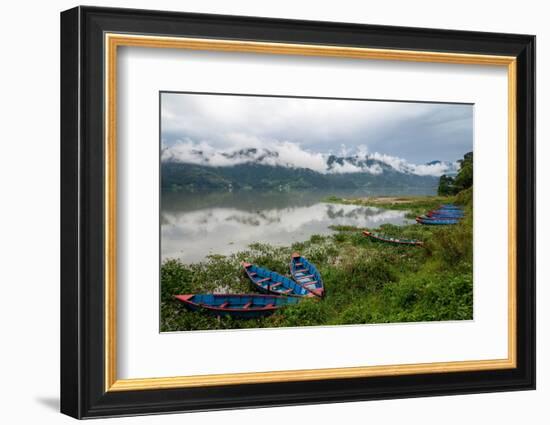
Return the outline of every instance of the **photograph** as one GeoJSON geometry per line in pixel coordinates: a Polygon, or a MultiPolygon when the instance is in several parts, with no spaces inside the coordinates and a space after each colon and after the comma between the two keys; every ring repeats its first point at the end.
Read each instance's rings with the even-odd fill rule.
{"type": "Polygon", "coordinates": [[[161,332],[372,324],[408,322],[473,320],[473,104],[411,101],[181,92],[160,92],[160,220],[161,332]]]}

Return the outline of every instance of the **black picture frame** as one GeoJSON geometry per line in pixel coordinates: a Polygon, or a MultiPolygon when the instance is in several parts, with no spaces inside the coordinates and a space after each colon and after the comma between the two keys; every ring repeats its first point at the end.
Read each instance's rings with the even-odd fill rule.
{"type": "Polygon", "coordinates": [[[61,413],[80,418],[305,404],[535,389],[535,37],[531,35],[474,32],[277,19],[90,7],[77,7],[61,13],[61,403],[61,413]],[[512,369],[288,382],[111,392],[105,392],[104,291],[104,155],[104,37],[104,32],[111,32],[289,43],[514,56],[517,60],[517,367],[512,369]]]}

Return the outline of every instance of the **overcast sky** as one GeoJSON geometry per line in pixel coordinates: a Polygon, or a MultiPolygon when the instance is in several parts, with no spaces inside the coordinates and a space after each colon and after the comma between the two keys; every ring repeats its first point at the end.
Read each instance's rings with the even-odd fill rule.
{"type": "Polygon", "coordinates": [[[163,93],[161,97],[161,137],[164,148],[180,143],[207,146],[213,150],[227,151],[252,147],[269,149],[282,143],[296,145],[302,150],[314,153],[353,153],[358,151],[383,154],[401,158],[411,163],[422,164],[432,160],[455,161],[473,149],[473,106],[468,105],[319,99],[309,99],[173,93],[163,93]]]}

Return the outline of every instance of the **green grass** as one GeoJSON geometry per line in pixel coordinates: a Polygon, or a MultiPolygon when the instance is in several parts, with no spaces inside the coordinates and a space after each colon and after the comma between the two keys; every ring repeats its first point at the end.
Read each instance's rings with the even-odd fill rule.
{"type": "Polygon", "coordinates": [[[444,203],[455,202],[455,196],[419,196],[397,197],[381,197],[359,198],[350,199],[331,196],[324,199],[324,202],[375,207],[397,210],[407,211],[406,218],[413,218],[423,214],[427,211],[435,208],[444,203]]]}
{"type": "MultiPolygon", "coordinates": [[[[254,328],[429,321],[473,319],[472,235],[471,192],[458,194],[456,198],[416,197],[390,207],[403,210],[406,204],[409,210],[423,212],[444,202],[459,202],[465,205],[466,217],[460,224],[452,226],[422,226],[417,224],[405,226],[383,225],[378,230],[382,233],[397,237],[425,240],[425,247],[390,245],[362,236],[362,229],[351,226],[333,226],[335,233],[329,236],[313,235],[309,240],[286,247],[278,247],[256,243],[244,251],[228,256],[211,256],[201,263],[186,265],[176,260],[165,261],[161,267],[161,331],[254,328]],[[321,300],[305,300],[297,305],[285,308],[268,317],[250,320],[213,317],[199,312],[188,312],[181,302],[174,300],[173,295],[186,293],[229,292],[233,293],[256,292],[244,274],[240,262],[245,260],[287,275],[290,255],[297,250],[317,266],[325,282],[326,296],[321,300]]],[[[359,202],[364,205],[365,200],[345,200],[346,203],[359,202]]],[[[390,206],[376,203],[377,208],[390,206]]]]}

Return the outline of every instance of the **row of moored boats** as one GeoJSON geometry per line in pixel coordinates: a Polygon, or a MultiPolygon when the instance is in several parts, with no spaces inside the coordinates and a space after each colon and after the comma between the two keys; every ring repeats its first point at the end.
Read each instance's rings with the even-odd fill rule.
{"type": "MultiPolygon", "coordinates": [[[[424,225],[450,225],[457,224],[464,216],[464,212],[462,208],[451,204],[443,204],[439,208],[428,211],[425,215],[416,217],[417,223],[424,225]]],[[[405,245],[422,246],[424,242],[419,240],[398,238],[366,230],[362,233],[371,239],[392,244],[405,245]]]]}
{"type": "Polygon", "coordinates": [[[452,204],[444,204],[437,209],[429,211],[426,215],[422,216],[416,217],[416,221],[420,224],[427,225],[449,225],[456,224],[464,217],[464,213],[463,209],[459,207],[452,204]]]}

